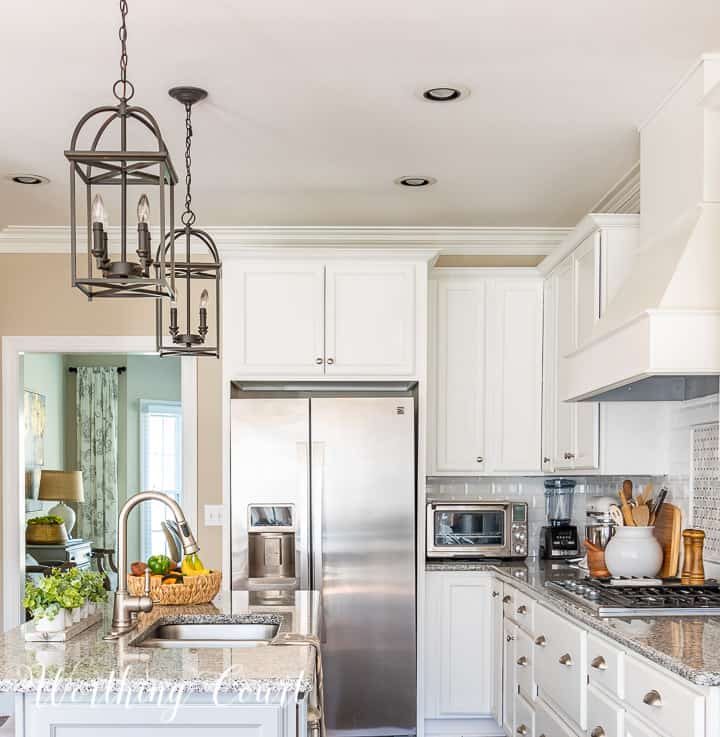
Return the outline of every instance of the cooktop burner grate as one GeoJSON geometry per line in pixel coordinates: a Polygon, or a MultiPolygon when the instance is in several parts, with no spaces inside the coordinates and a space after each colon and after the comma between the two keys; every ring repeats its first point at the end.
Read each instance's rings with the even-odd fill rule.
{"type": "Polygon", "coordinates": [[[634,586],[623,587],[612,584],[608,581],[587,579],[565,579],[546,582],[546,586],[601,616],[607,617],[636,616],[703,616],[720,615],[720,585],[713,581],[702,586],[686,586],[677,581],[666,582],[662,585],[634,586]]]}

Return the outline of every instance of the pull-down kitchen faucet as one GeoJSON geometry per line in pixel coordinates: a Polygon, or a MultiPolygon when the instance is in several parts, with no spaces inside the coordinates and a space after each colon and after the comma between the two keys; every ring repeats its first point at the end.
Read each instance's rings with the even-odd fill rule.
{"type": "Polygon", "coordinates": [[[177,523],[185,555],[197,552],[199,548],[180,507],[174,500],[165,494],[152,491],[145,491],[132,496],[121,508],[118,520],[118,554],[117,569],[118,581],[114,599],[112,629],[105,639],[115,639],[133,629],[136,625],[131,613],[148,612],[153,609],[153,602],[149,595],[149,578],[146,570],[146,584],[143,596],[131,596],[127,589],[127,522],[130,511],[139,504],[145,501],[155,500],[163,503],[169,507],[173,514],[177,523]]]}

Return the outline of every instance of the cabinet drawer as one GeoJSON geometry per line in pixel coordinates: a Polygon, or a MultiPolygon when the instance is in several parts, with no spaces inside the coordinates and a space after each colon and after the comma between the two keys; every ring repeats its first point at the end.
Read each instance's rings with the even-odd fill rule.
{"type": "Polygon", "coordinates": [[[516,661],[516,680],[520,693],[529,701],[534,701],[536,694],[536,689],[534,675],[534,654],[533,642],[531,636],[518,629],[516,639],[515,655],[516,661]]]}
{"type": "Polygon", "coordinates": [[[512,617],[516,623],[528,633],[532,635],[534,632],[534,613],[535,601],[518,590],[515,594],[512,610],[512,617]]]}
{"type": "Polygon", "coordinates": [[[535,704],[535,731],[536,737],[576,737],[575,733],[553,712],[551,708],[539,701],[535,704]]]}
{"type": "Polygon", "coordinates": [[[628,714],[625,719],[624,732],[622,733],[623,737],[663,737],[654,727],[650,727],[628,714]]]}
{"type": "Polygon", "coordinates": [[[535,612],[536,634],[534,650],[535,656],[534,670],[539,696],[557,707],[563,716],[584,730],[586,724],[587,680],[587,646],[586,633],[573,624],[541,606],[537,606],[535,612]]]}
{"type": "Polygon", "coordinates": [[[589,633],[588,638],[588,668],[589,682],[594,685],[602,687],[612,694],[622,698],[624,694],[623,679],[623,665],[624,653],[604,640],[589,633]]]}
{"type": "Polygon", "coordinates": [[[588,737],[622,737],[624,709],[612,701],[592,685],[588,689],[588,706],[587,733],[588,737]]]}
{"type": "Polygon", "coordinates": [[[701,737],[705,734],[704,715],[705,699],[701,694],[656,669],[629,655],[625,660],[625,701],[631,710],[656,725],[671,737],[701,737]]]}
{"type": "Polygon", "coordinates": [[[535,737],[535,715],[533,707],[521,696],[518,696],[516,700],[515,716],[514,735],[521,737],[535,737]]]}

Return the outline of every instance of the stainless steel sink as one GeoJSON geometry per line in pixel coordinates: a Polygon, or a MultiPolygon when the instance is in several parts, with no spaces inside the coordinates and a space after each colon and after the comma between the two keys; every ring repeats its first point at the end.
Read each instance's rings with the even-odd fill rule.
{"type": "Polygon", "coordinates": [[[167,624],[160,622],[147,630],[130,644],[137,647],[174,648],[226,648],[253,647],[266,645],[276,636],[279,624],[233,623],[185,623],[167,624]]]}

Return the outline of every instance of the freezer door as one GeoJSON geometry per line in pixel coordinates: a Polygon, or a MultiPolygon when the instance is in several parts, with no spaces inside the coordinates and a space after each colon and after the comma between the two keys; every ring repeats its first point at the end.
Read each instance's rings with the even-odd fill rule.
{"type": "Polygon", "coordinates": [[[416,733],[415,487],[414,407],[412,397],[323,398],[311,399],[311,514],[313,522],[313,586],[322,592],[322,648],[325,678],[325,716],[329,735],[358,737],[366,735],[407,735],[416,733]]]}
{"type": "Polygon", "coordinates": [[[249,570],[249,546],[248,521],[252,522],[254,531],[292,530],[295,534],[295,572],[298,588],[309,589],[310,538],[309,533],[309,398],[278,397],[274,398],[244,398],[231,400],[231,480],[232,590],[247,589],[249,570]]]}

